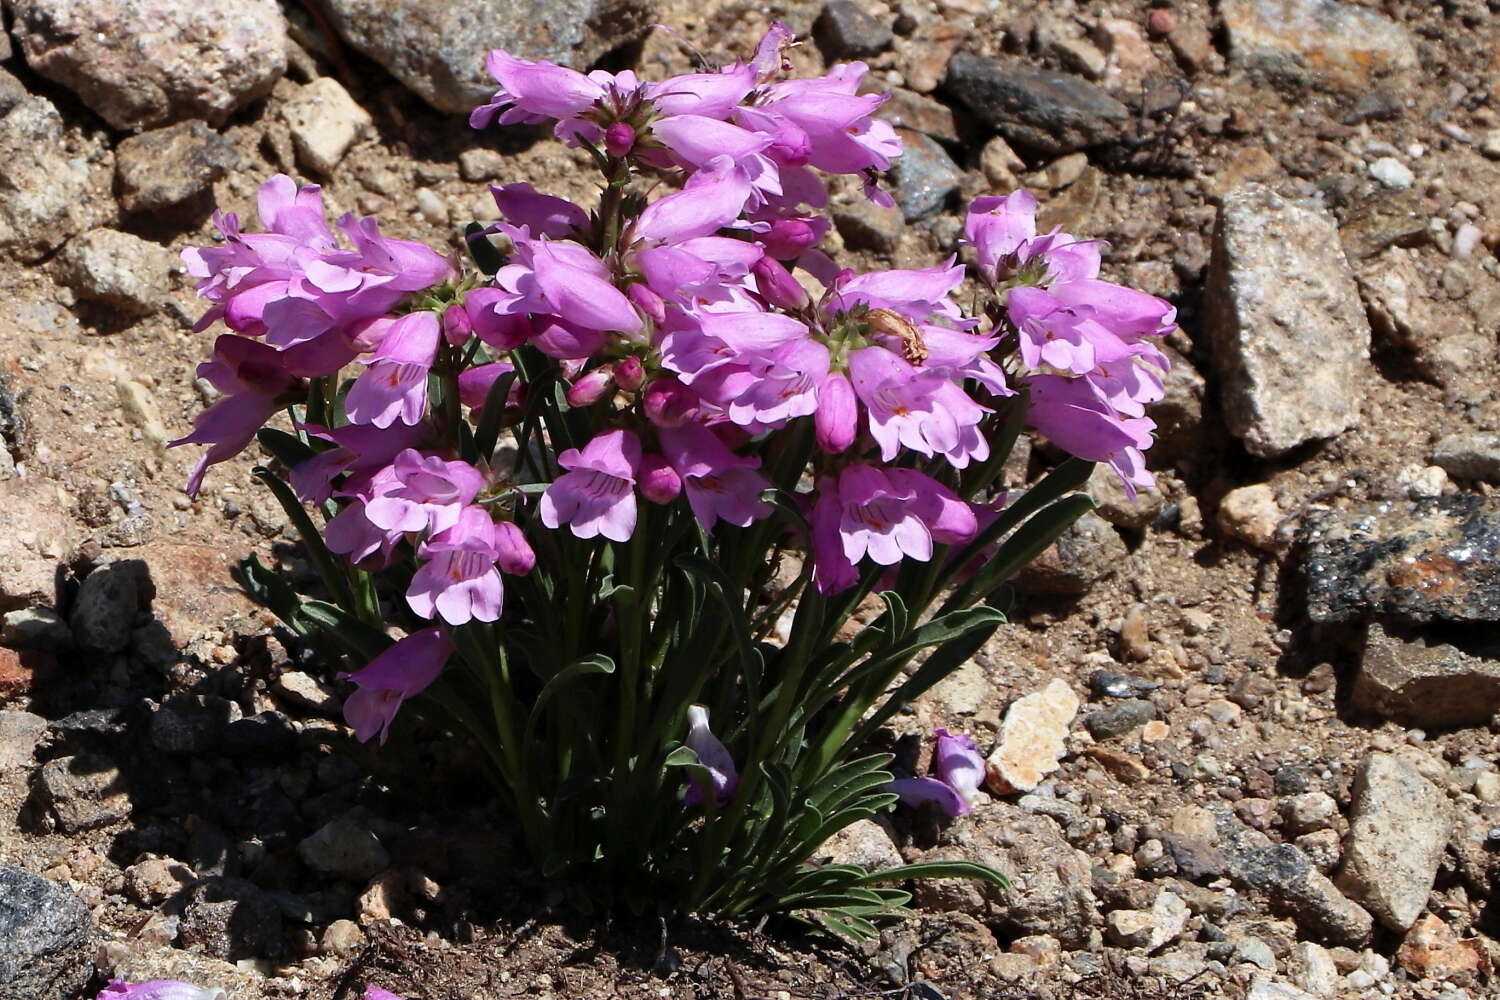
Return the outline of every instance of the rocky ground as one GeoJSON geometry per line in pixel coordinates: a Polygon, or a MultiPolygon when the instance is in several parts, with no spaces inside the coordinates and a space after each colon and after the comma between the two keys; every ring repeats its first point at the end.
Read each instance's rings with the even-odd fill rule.
{"type": "MultiPolygon", "coordinates": [[[[233,997],[347,998],[370,979],[419,998],[500,997],[1421,997],[1492,997],[1500,931],[1500,359],[1500,220],[1500,6],[1493,0],[968,0],[749,5],[707,0],[430,0],[373,5],[346,0],[5,0],[0,46],[0,811],[0,1000],[91,996],[107,976],[171,976],[224,986],[233,997]],[[468,762],[419,738],[369,756],[339,723],[340,690],[235,590],[227,566],[252,551],[298,564],[281,511],[247,474],[256,455],[218,468],[196,503],[179,492],[192,455],[163,449],[214,391],[192,377],[214,334],[189,331],[197,309],[174,252],[207,239],[212,205],[247,214],[258,182],[276,169],[321,182],[332,208],[376,215],[387,232],[456,248],[464,222],[493,216],[482,182],[529,180],[552,192],[585,195],[574,155],[529,136],[470,133],[458,113],[488,93],[477,57],[489,47],[658,75],[690,68],[686,41],[714,61],[743,56],[772,16],[813,40],[795,53],[803,68],[864,57],[909,143],[888,212],[841,193],[829,243],[873,264],[923,265],[954,248],[965,199],[1026,184],[1044,199],[1045,222],[1109,241],[1108,274],[1176,302],[1182,326],[1153,462],[1161,489],[1131,506],[1104,477],[1090,485],[1101,505],[1021,580],[1016,623],[895,726],[897,737],[947,724],[992,747],[991,803],[943,828],[922,816],[856,828],[828,850],[874,863],[956,856],[995,864],[1016,882],[1004,896],[951,882],[919,886],[920,916],[860,955],[746,928],[588,922],[509,864],[504,818],[490,814],[468,762]]],[[[1009,471],[1019,486],[1053,459],[1041,446],[1009,471]]]]}

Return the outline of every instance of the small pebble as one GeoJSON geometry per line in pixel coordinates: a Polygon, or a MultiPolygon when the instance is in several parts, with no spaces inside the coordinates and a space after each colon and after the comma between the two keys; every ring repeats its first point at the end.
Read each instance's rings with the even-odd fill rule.
{"type": "Polygon", "coordinates": [[[1415,179],[1412,171],[1398,160],[1390,156],[1383,156],[1373,162],[1370,167],[1370,173],[1373,178],[1387,188],[1394,190],[1406,190],[1412,186],[1415,179]]]}
{"type": "Polygon", "coordinates": [[[447,225],[449,219],[449,209],[447,204],[440,195],[428,188],[418,188],[415,193],[415,199],[417,210],[427,222],[435,226],[447,225]]]}

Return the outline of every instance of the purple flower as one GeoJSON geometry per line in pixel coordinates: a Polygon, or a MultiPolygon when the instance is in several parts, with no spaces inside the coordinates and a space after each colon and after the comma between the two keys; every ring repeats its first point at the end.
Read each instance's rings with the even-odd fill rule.
{"type": "Polygon", "coordinates": [[[513,294],[514,300],[507,308],[514,313],[532,313],[553,316],[566,323],[592,331],[620,331],[629,333],[641,330],[642,322],[629,300],[612,282],[608,268],[585,248],[577,244],[561,241],[530,239],[516,231],[513,261],[495,275],[498,286],[513,294]]]}
{"type": "Polygon", "coordinates": [[[411,426],[422,420],[426,410],[428,373],[433,363],[441,335],[440,323],[435,313],[424,311],[411,313],[399,319],[385,335],[363,373],[356,379],[347,396],[346,411],[351,421],[387,428],[397,421],[411,426]]]}
{"type": "Polygon", "coordinates": [[[97,996],[96,1000],[225,1000],[226,994],[222,989],[200,987],[176,980],[155,980],[134,984],[129,984],[114,978],[97,996]]]}
{"type": "Polygon", "coordinates": [[[232,335],[223,335],[216,339],[213,359],[198,366],[197,374],[223,393],[224,397],[197,415],[192,433],[169,443],[169,447],[192,443],[211,445],[194,467],[187,482],[186,493],[197,495],[208,466],[230,459],[240,453],[269,418],[284,406],[299,380],[283,372],[277,351],[259,342],[232,335]]]}
{"type": "Polygon", "coordinates": [[[894,779],[886,785],[885,790],[898,794],[901,804],[911,808],[917,808],[929,802],[935,803],[941,812],[950,818],[970,812],[972,807],[956,789],[941,780],[931,777],[894,779]]]}
{"type": "Polygon", "coordinates": [[[357,497],[326,523],[324,530],[324,539],[329,549],[346,557],[350,563],[369,569],[379,569],[390,565],[397,545],[402,539],[402,534],[381,528],[369,521],[364,500],[357,497]]]}
{"type": "Polygon", "coordinates": [[[840,453],[851,445],[858,431],[858,410],[856,396],[847,376],[839,372],[829,372],[817,387],[814,420],[816,440],[820,448],[826,453],[840,453]]]}
{"type": "MultiPolygon", "coordinates": [[[[693,705],[688,708],[689,729],[684,744],[694,751],[703,767],[709,772],[709,784],[714,797],[714,808],[723,808],[732,798],[739,784],[739,776],[732,757],[726,747],[710,730],[707,709],[700,705],[693,705]]],[[[703,794],[697,781],[689,779],[684,798],[685,805],[692,807],[704,804],[703,794]]]]}
{"type": "Polygon", "coordinates": [[[551,484],[541,498],[539,510],[543,524],[554,530],[566,522],[575,536],[584,539],[600,536],[619,542],[627,541],[635,530],[637,510],[634,488],[641,455],[640,443],[633,433],[621,429],[597,434],[582,450],[568,449],[558,456],[558,465],[569,470],[551,484]]]}
{"type": "Polygon", "coordinates": [[[484,476],[466,462],[446,460],[436,455],[425,455],[412,448],[396,454],[388,473],[377,475],[366,508],[366,517],[377,526],[391,532],[441,532],[457,522],[460,511],[472,502],[484,485],[484,476]]]}
{"type": "Polygon", "coordinates": [[[883,347],[867,347],[850,353],[849,372],[855,393],[868,411],[869,431],[880,447],[882,460],[893,461],[902,446],[927,456],[942,455],[956,468],[965,468],[971,460],[983,460],[989,455],[989,443],[978,427],[988,410],[974,401],[945,375],[925,373],[883,347]]]}
{"type": "Polygon", "coordinates": [[[936,777],[959,793],[967,804],[973,805],[985,798],[980,788],[985,778],[985,762],[973,740],[965,734],[952,734],[942,727],[934,730],[935,746],[933,754],[932,769],[936,777]]]}
{"type": "Polygon", "coordinates": [[[754,70],[748,65],[736,64],[716,73],[679,74],[663,81],[645,84],[644,95],[662,116],[694,115],[723,119],[746,98],[756,82],[754,70]]]}
{"type": "Polygon", "coordinates": [[[537,193],[528,182],[501,186],[492,186],[490,190],[502,217],[514,226],[525,226],[533,236],[559,239],[587,231],[588,217],[584,210],[564,199],[537,193]]]}
{"type": "Polygon", "coordinates": [[[375,657],[361,671],[339,675],[350,680],[359,688],[344,701],[344,717],[362,743],[378,736],[381,744],[387,740],[391,723],[404,700],[422,692],[435,681],[455,648],[441,628],[433,627],[410,634],[375,657]]]}
{"type": "Polygon", "coordinates": [[[681,477],[663,456],[654,454],[645,456],[642,460],[638,476],[638,484],[642,495],[652,502],[660,504],[668,503],[680,494],[682,487],[681,477]]]}
{"type": "MultiPolygon", "coordinates": [[[[500,557],[500,543],[493,520],[483,507],[469,506],[459,511],[453,524],[428,538],[421,547],[418,555],[425,560],[413,576],[406,594],[408,604],[416,613],[429,620],[440,618],[450,625],[461,625],[473,620],[491,622],[499,618],[503,603],[503,585],[496,564],[500,557]]],[[[513,548],[514,537],[507,540],[513,548]]]]}
{"type": "Polygon", "coordinates": [[[470,115],[470,126],[479,130],[494,124],[540,123],[549,119],[568,119],[580,115],[605,96],[605,89],[597,80],[571,69],[559,66],[546,60],[533,61],[518,59],[503,50],[494,50],[487,54],[486,69],[500,85],[490,103],[476,108],[470,115]]]}
{"type": "Polygon", "coordinates": [[[374,985],[367,985],[361,997],[361,1000],[404,1000],[395,994],[374,985]]]}
{"type": "Polygon", "coordinates": [[[980,197],[971,202],[965,225],[966,238],[975,248],[980,272],[990,281],[1005,281],[1035,263],[1043,269],[1036,277],[1044,284],[1096,277],[1101,258],[1097,241],[1080,241],[1056,229],[1043,236],[1037,236],[1035,222],[1037,202],[1028,191],[1019,190],[1005,197],[980,197]]]}
{"type": "Polygon", "coordinates": [[[772,507],[758,498],[770,484],[756,470],[759,460],[735,455],[712,431],[701,425],[689,424],[678,427],[660,429],[659,434],[664,455],[681,478],[690,507],[700,524],[710,531],[718,519],[742,527],[770,514],[772,507]]]}
{"type": "Polygon", "coordinates": [[[1150,446],[1155,423],[1148,418],[1122,416],[1089,378],[1070,378],[1048,375],[1036,375],[1029,378],[1030,395],[1027,422],[1063,450],[1082,459],[1108,463],[1121,478],[1127,496],[1133,499],[1138,488],[1149,488],[1154,481],[1145,468],[1142,451],[1150,446]]]}
{"type": "Polygon", "coordinates": [[[331,442],[336,446],[300,463],[290,471],[291,484],[298,497],[306,502],[323,503],[334,494],[334,481],[340,474],[349,473],[351,478],[345,482],[341,495],[359,494],[372,473],[388,466],[398,453],[420,446],[435,433],[430,424],[397,425],[385,430],[370,425],[351,424],[331,429],[306,423],[299,428],[311,437],[331,442]]]}

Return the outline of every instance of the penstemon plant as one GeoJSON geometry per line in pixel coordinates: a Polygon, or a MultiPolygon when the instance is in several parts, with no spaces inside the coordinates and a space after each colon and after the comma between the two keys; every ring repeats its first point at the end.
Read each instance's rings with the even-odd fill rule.
{"type": "Polygon", "coordinates": [[[750,61],[655,82],[489,54],[499,91],[470,118],[474,127],[552,122],[555,136],[588,152],[603,178],[592,212],[519,182],[493,189],[502,222],[468,228],[472,265],[381,234],[369,218],[327,227],[318,189],[275,176],[259,192],[262,233],[242,233],[233,214],[215,216],[222,242],[183,254],[210,308],[198,327],[228,326],[200,374],[224,392],[181,441],[209,445],[188,483],[258,439],[279,463],[255,471],[285,506],[327,591],[311,600],[252,558],[240,567],[241,583],[353,682],[345,713],[359,740],[384,739],[408,698],[481,749],[533,864],[600,905],[735,917],[796,914],[858,939],[910,899],[900,882],[930,876],[1001,879],[977,864],[925,864],[878,872],[812,860],[831,834],[905,800],[962,813],[977,794],[983,765],[969,739],[940,732],[933,777],[896,776],[873,738],[899,710],[964,663],[1004,620],[1008,580],[1091,505],[1078,490],[1097,461],[1111,464],[1129,492],[1152,482],[1142,463],[1168,362],[1150,341],[1175,325],[1167,302],[1098,279],[1099,244],[1037,229],[1029,193],[976,199],[968,211],[976,316],[954,300],[966,270],[951,258],[931,268],[853,273],[815,248],[828,227],[823,173],[858,177],[867,198],[889,205],[877,182],[902,147],[854,62],[812,79],[789,79],[787,31],[774,24],[750,61]],[[1072,456],[1019,496],[997,489],[1001,467],[1026,426],[1072,456]],[[285,408],[292,432],[262,427],[285,408]],[[642,189],[644,180],[672,180],[671,194],[642,189]]]}

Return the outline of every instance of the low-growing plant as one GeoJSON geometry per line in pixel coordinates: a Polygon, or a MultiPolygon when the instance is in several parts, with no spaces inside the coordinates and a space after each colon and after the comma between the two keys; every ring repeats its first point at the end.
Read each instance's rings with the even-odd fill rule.
{"type": "Polygon", "coordinates": [[[311,599],[253,558],[241,564],[242,584],[353,682],[344,712],[359,739],[384,742],[404,702],[419,696],[483,754],[529,859],[545,876],[567,878],[593,904],[740,917],[796,913],[858,938],[909,900],[900,883],[916,877],[1001,878],[976,864],[919,864],[877,872],[814,860],[831,834],[906,800],[966,812],[983,773],[972,741],[940,732],[933,777],[897,776],[871,740],[905,706],[963,664],[1004,620],[1008,581],[1092,504],[1078,491],[1096,462],[1108,462],[1130,491],[1151,481],[1142,463],[1167,362],[1150,340],[1173,329],[1174,311],[1162,300],[1099,280],[1100,245],[1035,228],[1036,203],[1026,192],[974,200],[964,230],[974,258],[971,310],[959,307],[962,264],[854,273],[816,248],[828,228],[823,174],[857,177],[868,199],[890,206],[878,182],[902,146],[854,62],[807,80],[789,77],[787,31],[774,25],[750,60],[647,84],[630,73],[587,73],[491,52],[497,95],[470,118],[474,128],[544,123],[598,166],[602,187],[592,211],[519,183],[493,188],[501,222],[467,230],[472,265],[379,233],[373,221],[346,216],[328,228],[318,190],[275,176],[259,192],[262,233],[244,233],[232,213],[215,217],[223,241],[184,254],[209,309],[198,327],[228,326],[199,373],[223,393],[182,441],[209,445],[188,483],[258,439],[278,463],[255,471],[285,507],[325,588],[311,599]],[[996,487],[1014,442],[1029,426],[1070,457],[1018,495],[996,487]],[[292,430],[261,428],[284,409],[292,430]]]}

